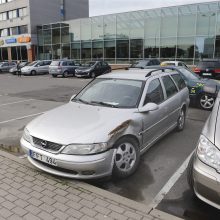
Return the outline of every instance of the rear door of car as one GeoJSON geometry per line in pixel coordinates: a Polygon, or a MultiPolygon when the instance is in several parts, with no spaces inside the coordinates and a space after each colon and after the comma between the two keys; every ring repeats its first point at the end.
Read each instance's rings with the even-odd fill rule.
{"type": "Polygon", "coordinates": [[[75,65],[73,61],[68,61],[67,64],[68,68],[67,66],[69,73],[74,74],[75,72],[75,65]]]}

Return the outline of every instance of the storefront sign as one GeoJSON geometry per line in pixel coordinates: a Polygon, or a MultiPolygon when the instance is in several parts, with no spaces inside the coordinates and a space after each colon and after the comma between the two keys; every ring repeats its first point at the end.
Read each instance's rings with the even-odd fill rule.
{"type": "Polygon", "coordinates": [[[8,38],[10,39],[6,39],[5,41],[7,44],[16,43],[17,42],[16,38],[8,38]]]}
{"type": "Polygon", "coordinates": [[[4,40],[0,40],[0,46],[4,45],[4,40]]]}
{"type": "Polygon", "coordinates": [[[31,37],[27,36],[26,37],[24,36],[20,37],[17,38],[18,43],[27,43],[31,41],[31,37]]]}

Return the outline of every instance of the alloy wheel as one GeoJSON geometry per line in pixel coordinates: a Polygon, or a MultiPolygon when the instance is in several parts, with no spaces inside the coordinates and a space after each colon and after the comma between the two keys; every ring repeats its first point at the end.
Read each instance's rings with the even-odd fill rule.
{"type": "Polygon", "coordinates": [[[209,110],[213,108],[215,101],[215,99],[211,96],[204,94],[206,95],[202,95],[200,99],[200,104],[203,109],[209,110]]]}

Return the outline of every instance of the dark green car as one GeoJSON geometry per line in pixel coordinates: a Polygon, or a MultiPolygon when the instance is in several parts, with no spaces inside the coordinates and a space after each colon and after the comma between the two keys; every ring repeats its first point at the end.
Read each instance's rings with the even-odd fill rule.
{"type": "Polygon", "coordinates": [[[191,103],[192,104],[196,105],[206,110],[210,110],[213,108],[217,94],[220,89],[220,81],[204,78],[199,77],[199,76],[192,72],[188,69],[186,69],[183,67],[175,67],[173,68],[179,70],[179,71],[186,83],[189,90],[189,94],[191,103]]]}

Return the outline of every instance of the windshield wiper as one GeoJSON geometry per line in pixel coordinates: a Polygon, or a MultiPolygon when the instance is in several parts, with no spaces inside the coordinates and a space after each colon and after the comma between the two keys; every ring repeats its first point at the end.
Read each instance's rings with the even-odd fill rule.
{"type": "Polygon", "coordinates": [[[91,104],[91,103],[86,101],[79,98],[80,99],[73,99],[73,100],[86,104],[91,104]]]}
{"type": "Polygon", "coordinates": [[[110,103],[99,101],[91,101],[92,104],[97,104],[109,107],[118,108],[118,106],[110,103]]]}

